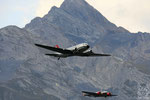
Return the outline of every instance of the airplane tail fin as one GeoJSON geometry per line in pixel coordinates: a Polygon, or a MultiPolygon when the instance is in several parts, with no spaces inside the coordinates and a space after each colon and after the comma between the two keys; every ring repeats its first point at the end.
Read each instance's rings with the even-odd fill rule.
{"type": "Polygon", "coordinates": [[[55,45],[56,48],[59,48],[59,45],[55,45]]]}

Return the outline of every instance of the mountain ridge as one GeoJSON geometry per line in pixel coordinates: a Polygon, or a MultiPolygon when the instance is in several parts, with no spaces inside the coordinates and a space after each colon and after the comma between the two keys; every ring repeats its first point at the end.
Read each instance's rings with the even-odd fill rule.
{"type": "MultiPolygon", "coordinates": [[[[149,76],[150,40],[150,34],[146,33],[138,33],[134,34],[125,29],[121,27],[118,27],[107,20],[102,14],[98,14],[97,10],[94,9],[84,1],[80,0],[77,1],[73,0],[65,0],[65,9],[63,4],[60,8],[54,7],[50,10],[48,14],[41,18],[37,17],[24,27],[25,28],[20,28],[16,26],[10,26],[0,29],[0,74],[0,100],[20,100],[20,98],[23,100],[44,100],[91,100],[94,98],[83,97],[80,92],[83,90],[91,91],[106,90],[118,95],[117,97],[109,98],[109,100],[133,100],[149,98],[150,82],[149,76]],[[83,58],[79,57],[72,57],[64,59],[57,60],[57,58],[52,57],[48,57],[43,54],[46,52],[52,52],[42,50],[34,45],[34,43],[39,43],[53,46],[57,44],[64,48],[71,46],[78,43],[83,43],[81,42],[85,42],[89,43],[93,51],[99,53],[110,53],[113,57],[87,57],[83,58]],[[67,8],[71,6],[66,2],[71,2],[84,3],[80,5],[75,5],[71,9],[67,8]],[[87,6],[83,10],[80,9],[83,5],[87,6]],[[92,16],[94,12],[95,16],[92,16]],[[5,77],[5,80],[1,79],[5,77]],[[83,13],[80,15],[81,11],[83,13]]],[[[98,100],[98,98],[94,100],[98,100]]]]}

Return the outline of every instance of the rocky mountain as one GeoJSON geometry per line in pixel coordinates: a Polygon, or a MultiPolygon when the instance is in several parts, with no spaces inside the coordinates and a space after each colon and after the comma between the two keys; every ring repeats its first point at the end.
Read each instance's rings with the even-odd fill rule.
{"type": "MultiPolygon", "coordinates": [[[[42,18],[38,17],[35,18],[28,24],[23,28],[20,28],[16,26],[10,26],[0,29],[0,100],[93,100],[93,98],[87,97],[83,97],[81,93],[82,90],[92,91],[105,90],[111,91],[113,93],[119,95],[116,97],[108,98],[107,100],[150,100],[150,67],[150,34],[138,32],[139,33],[131,33],[127,30],[122,27],[118,27],[114,24],[109,21],[99,12],[91,6],[84,0],[65,0],[60,8],[54,7],[42,18]],[[65,48],[82,42],[86,42],[90,44],[93,51],[103,53],[110,53],[113,57],[88,57],[90,58],[73,57],[57,60],[57,58],[45,56],[44,53],[49,51],[41,49],[35,46],[34,43],[39,43],[49,45],[54,45],[58,44],[60,47],[65,48]]],[[[94,100],[105,100],[105,98],[94,98],[94,100]]]]}

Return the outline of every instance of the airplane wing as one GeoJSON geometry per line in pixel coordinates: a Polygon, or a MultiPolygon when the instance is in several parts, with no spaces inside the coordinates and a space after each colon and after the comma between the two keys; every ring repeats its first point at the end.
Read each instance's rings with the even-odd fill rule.
{"type": "Polygon", "coordinates": [[[113,96],[119,96],[117,95],[110,95],[113,96]]]}
{"type": "MultiPolygon", "coordinates": [[[[74,53],[70,50],[62,49],[63,48],[58,48],[50,46],[43,45],[39,44],[35,44],[36,46],[49,50],[57,52],[64,54],[70,54],[74,53]]],[[[54,55],[55,55],[55,54],[54,53],[54,55]]]]}
{"type": "Polygon", "coordinates": [[[57,54],[46,54],[44,55],[50,56],[59,57],[59,55],[57,54]]]}
{"type": "Polygon", "coordinates": [[[88,96],[93,96],[98,95],[96,93],[92,92],[82,91],[83,95],[88,96]]]}
{"type": "Polygon", "coordinates": [[[112,56],[109,54],[99,54],[91,52],[92,53],[81,53],[76,56],[112,56]]]}
{"type": "Polygon", "coordinates": [[[90,54],[87,56],[112,56],[109,54],[100,54],[92,53],[94,54],[90,54]]]}

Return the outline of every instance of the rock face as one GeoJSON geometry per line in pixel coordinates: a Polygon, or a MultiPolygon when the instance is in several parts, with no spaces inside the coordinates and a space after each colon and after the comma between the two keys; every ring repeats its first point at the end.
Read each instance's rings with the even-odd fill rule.
{"type": "MultiPolygon", "coordinates": [[[[109,21],[101,14],[97,10],[92,7],[84,0],[65,0],[60,8],[54,7],[49,11],[49,13],[42,18],[38,17],[34,19],[22,29],[15,26],[10,26],[0,29],[0,100],[91,100],[94,98],[84,97],[81,95],[81,91],[84,90],[90,91],[107,90],[119,96],[107,99],[112,100],[150,100],[150,67],[150,33],[131,33],[127,30],[122,27],[118,27],[114,24],[109,21]],[[46,52],[51,52],[39,48],[34,45],[34,43],[40,43],[50,45],[54,45],[59,44],[61,48],[65,48],[82,42],[86,42],[90,44],[94,52],[106,53],[110,53],[113,57],[90,57],[88,58],[74,57],[58,60],[53,57],[48,57],[43,54],[46,52]]],[[[94,100],[100,100],[98,98],[94,100]]],[[[100,98],[103,100],[106,98],[100,98]]]]}

